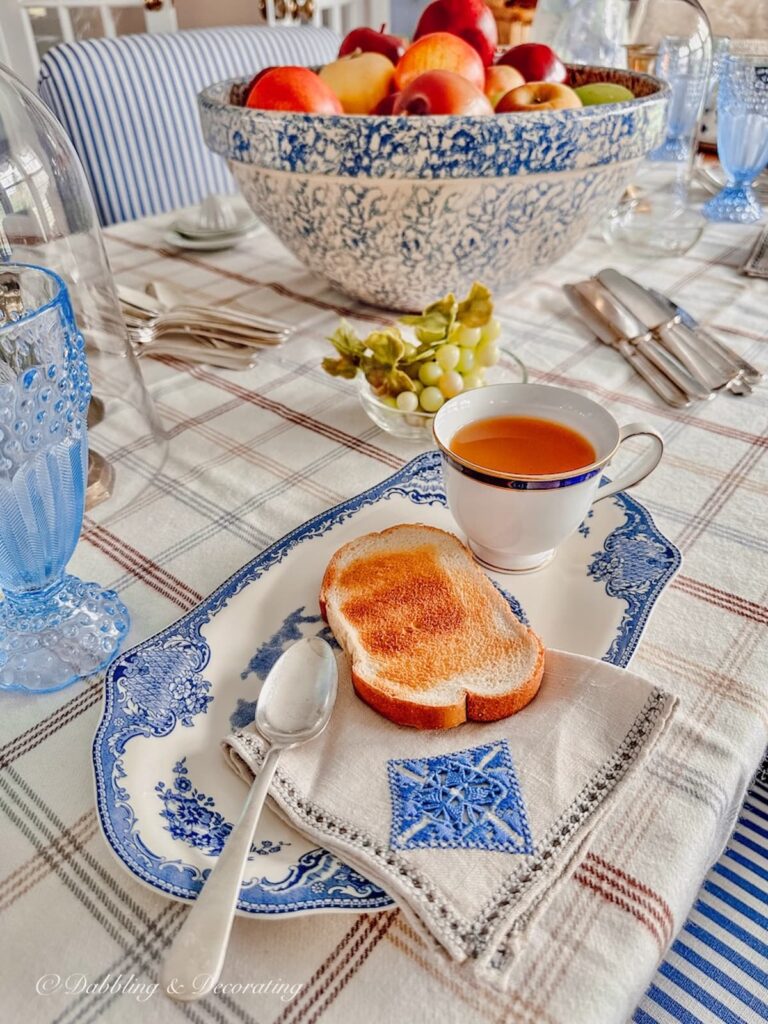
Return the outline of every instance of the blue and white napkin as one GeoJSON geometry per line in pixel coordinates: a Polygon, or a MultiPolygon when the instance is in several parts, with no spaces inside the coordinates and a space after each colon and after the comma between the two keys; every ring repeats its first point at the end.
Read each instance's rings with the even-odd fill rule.
{"type": "MultiPolygon", "coordinates": [[[[504,988],[518,942],[533,914],[545,910],[548,898],[580,859],[602,816],[625,799],[628,784],[666,728],[677,701],[645,679],[601,661],[548,650],[544,680],[536,699],[518,714],[496,723],[468,723],[452,730],[418,731],[389,723],[355,696],[344,656],[339,655],[340,681],[338,702],[327,730],[315,741],[283,753],[270,794],[275,809],[297,829],[390,893],[419,932],[429,935],[456,961],[474,960],[478,972],[504,988]]],[[[224,753],[243,780],[250,781],[262,760],[266,744],[253,727],[234,733],[224,741],[224,753]]]]}

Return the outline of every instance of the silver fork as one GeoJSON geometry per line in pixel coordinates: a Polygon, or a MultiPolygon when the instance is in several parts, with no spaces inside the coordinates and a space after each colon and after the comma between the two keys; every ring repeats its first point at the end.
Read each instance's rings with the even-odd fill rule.
{"type": "Polygon", "coordinates": [[[154,322],[161,317],[169,321],[176,320],[185,324],[193,321],[240,333],[245,337],[254,337],[265,343],[278,343],[289,338],[295,331],[290,324],[247,311],[224,306],[218,307],[195,304],[187,301],[169,301],[179,294],[175,288],[163,286],[162,292],[158,283],[155,287],[159,294],[151,295],[121,285],[117,287],[124,314],[138,320],[154,322]]]}
{"type": "Polygon", "coordinates": [[[255,364],[258,350],[254,346],[230,345],[217,338],[201,336],[189,332],[186,337],[181,337],[178,329],[171,330],[149,324],[127,325],[128,337],[137,357],[167,355],[189,362],[196,362],[228,369],[249,369],[255,364]]]}
{"type": "Polygon", "coordinates": [[[165,333],[184,334],[191,334],[229,341],[244,347],[280,345],[286,336],[270,331],[264,331],[232,321],[205,316],[200,316],[189,310],[174,310],[151,315],[138,315],[124,307],[123,312],[126,322],[131,329],[149,328],[157,335],[165,333]]]}

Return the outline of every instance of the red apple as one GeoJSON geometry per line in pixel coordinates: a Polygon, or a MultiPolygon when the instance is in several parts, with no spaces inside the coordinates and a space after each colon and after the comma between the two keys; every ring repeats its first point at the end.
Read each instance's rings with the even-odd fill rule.
{"type": "Polygon", "coordinates": [[[274,65],[263,68],[254,75],[248,83],[237,82],[232,85],[230,92],[230,103],[234,105],[245,106],[247,99],[255,84],[269,71],[273,70],[274,65]]]}
{"type": "Polygon", "coordinates": [[[390,92],[394,71],[393,63],[380,53],[356,51],[349,55],[338,59],[322,68],[319,73],[319,78],[330,87],[340,100],[345,113],[354,114],[370,114],[390,92]]]}
{"type": "Polygon", "coordinates": [[[395,88],[402,90],[424,72],[435,70],[450,71],[460,75],[482,92],[485,82],[485,68],[481,59],[476,50],[467,42],[455,35],[445,32],[436,32],[421,37],[408,48],[395,69],[395,88]]]}
{"type": "Polygon", "coordinates": [[[271,69],[259,78],[247,98],[246,106],[259,109],[328,114],[342,114],[343,110],[341,103],[333,90],[314,73],[306,67],[292,66],[285,66],[271,69]]]}
{"type": "Polygon", "coordinates": [[[422,74],[410,83],[400,94],[394,106],[393,114],[422,115],[445,115],[449,114],[478,115],[493,114],[493,109],[487,97],[482,92],[463,77],[455,72],[443,70],[432,70],[422,74]]]}
{"type": "Polygon", "coordinates": [[[349,32],[342,42],[337,56],[341,57],[346,56],[356,51],[379,53],[388,58],[393,64],[397,64],[406,49],[406,42],[400,37],[385,33],[386,25],[382,25],[379,31],[366,27],[356,28],[349,32]]]}
{"type": "Polygon", "coordinates": [[[498,59],[497,64],[511,66],[517,69],[523,76],[526,82],[540,82],[545,81],[563,83],[567,80],[567,70],[557,55],[549,46],[539,43],[524,43],[509,49],[498,59]]]}
{"type": "Polygon", "coordinates": [[[444,31],[454,34],[462,38],[477,50],[485,66],[491,65],[494,59],[495,49],[498,44],[498,33],[495,19],[488,5],[482,0],[434,0],[423,12],[418,22],[414,36],[415,41],[427,34],[444,31]]]}
{"type": "Polygon", "coordinates": [[[489,100],[494,107],[506,93],[519,86],[525,84],[525,80],[519,70],[507,65],[495,65],[486,69],[486,79],[484,91],[489,100]]]}
{"type": "Polygon", "coordinates": [[[394,112],[394,108],[401,94],[400,92],[392,92],[382,100],[372,112],[373,115],[380,116],[391,116],[394,112]]]}
{"type": "Polygon", "coordinates": [[[496,113],[518,112],[581,108],[582,103],[578,95],[568,85],[552,82],[529,82],[512,90],[503,96],[496,106],[496,113]]]}

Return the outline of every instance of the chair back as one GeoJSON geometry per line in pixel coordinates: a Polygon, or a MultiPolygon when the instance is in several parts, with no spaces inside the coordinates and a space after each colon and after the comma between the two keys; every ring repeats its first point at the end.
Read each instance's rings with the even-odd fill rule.
{"type": "Polygon", "coordinates": [[[94,36],[112,38],[124,31],[168,32],[177,29],[176,11],[170,0],[166,0],[157,11],[146,10],[145,0],[0,0],[0,61],[10,67],[29,86],[33,88],[39,72],[40,58],[46,50],[60,42],[72,42],[80,38],[94,36]]]}
{"type": "Polygon", "coordinates": [[[68,43],[56,46],[43,57],[37,91],[62,123],[84,165],[102,224],[106,225],[194,204],[211,193],[235,192],[235,184],[223,160],[209,151],[203,140],[195,97],[206,85],[232,78],[249,78],[263,67],[275,64],[318,65],[334,60],[339,44],[338,36],[327,28],[312,26],[290,27],[242,26],[192,30],[157,35],[141,34],[68,43]]]}

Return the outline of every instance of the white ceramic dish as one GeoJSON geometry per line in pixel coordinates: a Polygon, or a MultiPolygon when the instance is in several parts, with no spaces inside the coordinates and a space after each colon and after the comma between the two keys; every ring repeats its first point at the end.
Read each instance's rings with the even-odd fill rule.
{"type": "MultiPolygon", "coordinates": [[[[437,451],[421,455],[384,482],[305,523],[244,566],[196,608],[162,632],[121,655],[107,673],[105,705],[92,747],[98,811],[106,841],[127,869],[155,890],[179,900],[194,899],[223,845],[245,797],[245,787],[225,764],[218,744],[229,731],[252,720],[261,681],[286,644],[317,631],[331,637],[319,616],[317,597],[322,574],[334,550],[353,537],[403,522],[422,522],[450,530],[456,529],[445,503],[437,451]]],[[[489,574],[505,592],[512,605],[540,634],[547,645],[627,665],[655,601],[680,564],[680,553],[657,529],[645,509],[625,494],[602,501],[542,572],[514,580],[489,574]]],[[[330,911],[373,910],[392,905],[389,896],[331,855],[307,841],[267,808],[261,820],[239,902],[239,912],[260,916],[330,911]]]]}
{"type": "Polygon", "coordinates": [[[250,237],[260,226],[257,222],[253,227],[244,232],[238,232],[208,237],[190,238],[180,234],[173,229],[169,229],[163,236],[163,240],[175,248],[193,251],[217,251],[234,247],[246,238],[250,237]]]}
{"type": "Polygon", "coordinates": [[[210,240],[222,237],[230,237],[241,236],[253,231],[258,224],[258,219],[252,214],[250,210],[246,210],[236,223],[229,229],[203,227],[197,223],[193,217],[189,215],[182,216],[171,225],[170,230],[192,240],[210,240]]]}
{"type": "Polygon", "coordinates": [[[257,219],[240,196],[210,194],[198,206],[182,211],[169,228],[185,237],[195,239],[208,239],[221,236],[244,234],[256,225],[257,219]]]}

